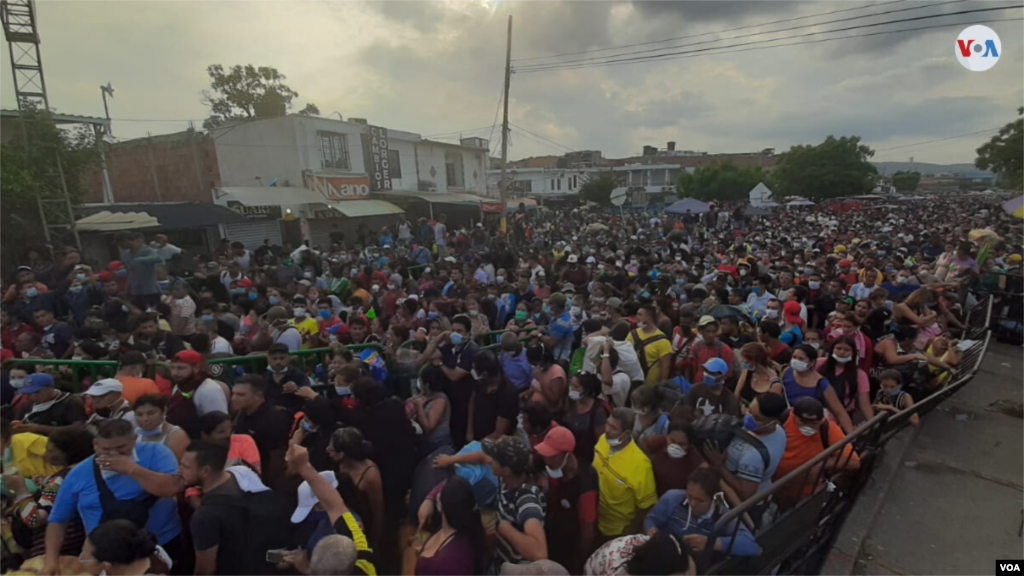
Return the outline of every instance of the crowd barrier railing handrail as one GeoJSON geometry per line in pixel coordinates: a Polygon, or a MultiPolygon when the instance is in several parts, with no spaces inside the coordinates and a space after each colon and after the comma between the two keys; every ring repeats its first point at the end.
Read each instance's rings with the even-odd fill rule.
{"type": "MultiPolygon", "coordinates": [[[[17,366],[53,366],[57,367],[66,366],[72,370],[72,392],[81,392],[81,371],[86,370],[93,383],[101,376],[106,377],[115,377],[119,362],[111,360],[84,360],[62,359],[25,358],[19,359],[15,358],[3,361],[3,368],[8,370],[17,366]],[[100,369],[107,369],[104,374],[100,374],[100,369]]],[[[169,370],[169,364],[165,362],[148,362],[145,374],[149,378],[153,379],[158,369],[169,370]]]]}
{"type": "Polygon", "coordinates": [[[706,567],[706,574],[728,574],[807,573],[806,563],[819,561],[832,542],[845,517],[870,475],[874,461],[886,444],[908,426],[913,416],[922,417],[970,383],[979,371],[992,337],[988,325],[992,310],[992,298],[984,297],[968,313],[968,330],[966,336],[978,341],[964,352],[962,360],[951,381],[908,409],[892,414],[880,413],[853,432],[752,497],[741,503],[719,519],[703,550],[698,552],[699,564],[706,567]],[[731,543],[722,559],[716,559],[715,540],[735,535],[741,523],[750,513],[775,497],[793,488],[798,481],[800,485],[796,494],[804,497],[755,532],[755,537],[762,550],[757,557],[737,557],[731,555],[731,543]],[[860,468],[855,472],[844,472],[845,464],[837,457],[847,446],[853,446],[860,459],[860,468]],[[804,489],[815,466],[818,470],[812,494],[804,496],[804,489]]]}

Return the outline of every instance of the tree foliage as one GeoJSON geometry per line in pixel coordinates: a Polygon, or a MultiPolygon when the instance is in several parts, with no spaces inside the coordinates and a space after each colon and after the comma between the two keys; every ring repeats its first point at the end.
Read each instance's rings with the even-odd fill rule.
{"type": "MultiPolygon", "coordinates": [[[[81,203],[84,193],[83,176],[100,166],[100,152],[91,129],[85,126],[68,129],[57,128],[51,113],[29,108],[24,111],[20,120],[14,123],[12,133],[5,144],[0,145],[0,172],[4,176],[0,180],[0,229],[4,262],[16,263],[19,251],[30,242],[42,242],[44,238],[37,199],[63,199],[63,190],[56,162],[59,155],[71,203],[74,207],[81,203]]],[[[68,223],[66,208],[62,203],[42,202],[47,220],[51,225],[68,223]]],[[[54,238],[53,242],[69,242],[71,238],[54,238]]]]}
{"type": "Polygon", "coordinates": [[[679,176],[678,185],[683,196],[695,198],[704,201],[718,200],[723,201],[734,201],[747,199],[750,191],[759,183],[767,179],[767,174],[759,167],[747,168],[738,166],[730,162],[716,163],[709,166],[698,168],[692,173],[684,172],[679,176]]]}
{"type": "Polygon", "coordinates": [[[921,178],[921,174],[915,171],[911,172],[898,171],[892,175],[892,185],[900,192],[907,192],[916,190],[921,178]]]}
{"type": "Polygon", "coordinates": [[[772,174],[775,192],[787,196],[800,196],[808,198],[832,198],[865,194],[871,191],[875,184],[877,170],[868,160],[875,152],[867,146],[862,144],[860,137],[854,136],[836,138],[830,134],[821,144],[795,146],[781,155],[777,165],[772,174]]]}
{"type": "MultiPolygon", "coordinates": [[[[283,104],[286,109],[291,109],[293,99],[300,95],[285,84],[286,76],[272,66],[234,65],[227,71],[219,63],[206,67],[210,80],[211,90],[204,90],[202,102],[211,108],[211,115],[204,123],[204,128],[213,128],[228,120],[256,118],[256,105],[278,103],[283,104]]],[[[319,110],[315,104],[308,104],[300,113],[304,115],[319,115],[319,110]]]]}
{"type": "Polygon", "coordinates": [[[991,170],[999,176],[1001,183],[1005,186],[1017,189],[1024,187],[1024,106],[1018,109],[1018,118],[1014,121],[1007,124],[994,136],[986,143],[976,150],[977,156],[975,166],[983,170],[991,170]]]}
{"type": "Polygon", "coordinates": [[[593,202],[603,206],[610,206],[610,195],[614,189],[621,186],[621,178],[617,177],[611,173],[602,173],[597,178],[592,178],[583,185],[580,190],[580,198],[586,201],[593,202]]]}

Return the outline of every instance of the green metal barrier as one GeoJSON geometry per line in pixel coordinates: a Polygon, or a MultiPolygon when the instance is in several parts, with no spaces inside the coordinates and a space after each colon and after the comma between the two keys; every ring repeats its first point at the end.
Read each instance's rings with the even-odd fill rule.
{"type": "MultiPolygon", "coordinates": [[[[236,366],[243,366],[248,373],[259,374],[265,370],[267,362],[267,354],[255,354],[251,355],[207,359],[207,365],[222,366],[226,368],[232,368],[236,366]]],[[[334,349],[329,347],[297,350],[289,354],[300,361],[296,366],[305,370],[316,365],[325,363],[327,356],[333,353],[334,349]]],[[[391,369],[390,359],[385,356],[383,346],[377,343],[347,345],[342,347],[356,353],[369,349],[374,350],[384,358],[389,370],[391,369]]]]}
{"type": "MultiPolygon", "coordinates": [[[[9,359],[3,363],[3,367],[8,370],[17,366],[31,366],[37,373],[39,366],[67,367],[71,370],[72,380],[72,392],[81,392],[82,371],[87,373],[93,383],[102,378],[110,378],[116,375],[118,362],[111,360],[73,360],[29,358],[27,359],[9,359]]],[[[162,362],[147,363],[146,377],[153,379],[159,369],[165,373],[160,376],[169,377],[169,364],[162,362]]]]}
{"type": "MultiPolygon", "coordinates": [[[[479,344],[486,346],[490,346],[499,343],[501,335],[512,330],[493,330],[477,336],[473,339],[479,344]]],[[[530,333],[539,330],[539,326],[532,328],[521,328],[515,331],[518,334],[530,333]]]]}

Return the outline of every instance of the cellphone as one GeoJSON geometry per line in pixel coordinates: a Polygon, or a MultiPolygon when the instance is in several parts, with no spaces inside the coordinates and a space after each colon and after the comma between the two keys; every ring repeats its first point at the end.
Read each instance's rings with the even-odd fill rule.
{"type": "Polygon", "coordinates": [[[285,549],[276,549],[272,550],[268,550],[266,553],[266,562],[273,564],[279,564],[285,560],[285,556],[289,551],[285,549]]]}

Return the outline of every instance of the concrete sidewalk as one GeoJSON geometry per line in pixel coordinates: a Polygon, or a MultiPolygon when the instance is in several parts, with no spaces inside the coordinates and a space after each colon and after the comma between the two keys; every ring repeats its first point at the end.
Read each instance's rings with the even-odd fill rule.
{"type": "Polygon", "coordinates": [[[1024,558],[1024,542],[1020,535],[1024,512],[1024,422],[1019,411],[1024,395],[1024,351],[1018,347],[993,342],[979,372],[972,382],[923,419],[920,429],[907,429],[887,445],[870,481],[850,515],[822,569],[822,574],[995,574],[995,559],[1024,558]]]}

